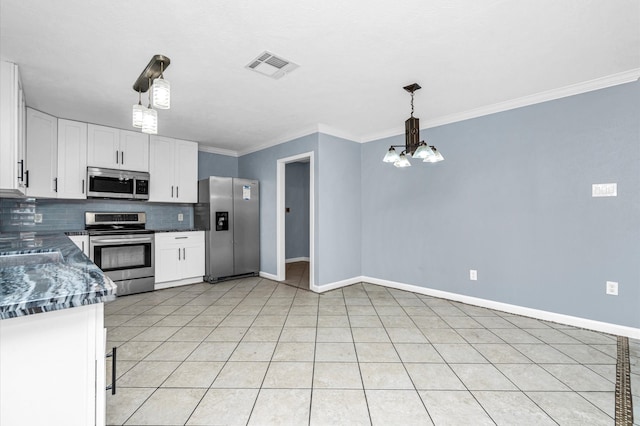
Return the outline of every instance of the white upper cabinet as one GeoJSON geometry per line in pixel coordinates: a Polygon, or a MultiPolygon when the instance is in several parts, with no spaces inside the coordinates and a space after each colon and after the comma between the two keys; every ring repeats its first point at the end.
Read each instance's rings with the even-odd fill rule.
{"type": "Polygon", "coordinates": [[[106,168],[149,172],[149,139],[148,135],[143,133],[90,124],[88,126],[88,148],[87,165],[90,167],[101,167],[106,168]]]}
{"type": "Polygon", "coordinates": [[[57,198],[58,183],[57,176],[57,118],[27,107],[27,132],[25,178],[26,194],[31,197],[48,198],[57,198]]]}
{"type": "Polygon", "coordinates": [[[86,193],[87,144],[87,123],[60,119],[58,121],[58,151],[57,155],[58,173],[58,198],[73,199],[86,199],[86,193]]]}
{"type": "Polygon", "coordinates": [[[158,136],[151,136],[150,141],[150,191],[149,201],[156,202],[197,203],[198,152],[197,143],[158,136]]]}
{"type": "Polygon", "coordinates": [[[0,61],[0,154],[0,196],[19,196],[24,195],[24,156],[26,118],[25,113],[25,102],[17,65],[4,61],[0,61]]]}

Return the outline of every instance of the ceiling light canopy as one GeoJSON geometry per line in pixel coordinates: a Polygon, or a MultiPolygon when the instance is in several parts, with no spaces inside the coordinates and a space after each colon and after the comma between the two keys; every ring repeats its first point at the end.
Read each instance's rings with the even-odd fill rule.
{"type": "Polygon", "coordinates": [[[154,55],[133,85],[133,89],[139,94],[139,103],[133,105],[132,116],[132,125],[137,128],[141,128],[144,133],[157,134],[158,121],[156,109],[170,109],[170,83],[164,79],[163,73],[170,64],[170,59],[163,55],[154,55]],[[141,93],[149,91],[149,103],[146,109],[141,103],[141,93]]]}
{"type": "Polygon", "coordinates": [[[420,141],[419,126],[419,119],[413,116],[414,110],[414,92],[422,87],[415,83],[404,87],[404,89],[411,94],[411,117],[405,121],[405,145],[393,145],[392,144],[382,161],[392,163],[397,167],[402,168],[412,166],[407,157],[412,157],[417,159],[421,159],[425,162],[432,163],[444,160],[444,158],[434,146],[429,146],[425,141],[420,141]],[[398,155],[394,147],[400,147],[405,149],[398,155]]]}

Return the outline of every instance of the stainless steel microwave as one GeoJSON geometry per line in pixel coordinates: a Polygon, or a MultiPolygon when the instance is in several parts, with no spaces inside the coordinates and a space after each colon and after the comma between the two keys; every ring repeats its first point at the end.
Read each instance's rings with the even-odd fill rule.
{"type": "Polygon", "coordinates": [[[87,167],[87,178],[88,186],[87,197],[100,198],[112,198],[142,200],[149,200],[149,173],[145,172],[131,171],[91,167],[87,167]]]}

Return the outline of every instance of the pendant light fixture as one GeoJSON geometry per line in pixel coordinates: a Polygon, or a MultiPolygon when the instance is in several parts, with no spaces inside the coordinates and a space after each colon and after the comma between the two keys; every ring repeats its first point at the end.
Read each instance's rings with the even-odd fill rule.
{"type": "Polygon", "coordinates": [[[141,103],[141,93],[142,92],[138,91],[139,96],[139,100],[138,104],[134,104],[133,106],[132,115],[132,123],[133,127],[140,128],[142,128],[143,118],[143,113],[145,108],[141,103]]]}
{"type": "Polygon", "coordinates": [[[160,63],[161,68],[160,72],[160,76],[153,81],[152,92],[153,90],[153,106],[158,109],[170,109],[170,83],[164,79],[163,74],[164,69],[163,62],[160,63]]]}
{"type": "Polygon", "coordinates": [[[153,134],[157,134],[158,124],[158,120],[157,111],[152,108],[152,106],[158,109],[170,109],[170,83],[164,79],[163,73],[170,64],[170,59],[163,55],[155,55],[148,64],[134,83],[133,88],[139,95],[139,100],[138,104],[133,106],[132,117],[132,124],[134,127],[141,128],[143,133],[153,134]],[[146,108],[141,104],[141,94],[149,91],[149,102],[146,108]]]}
{"type": "Polygon", "coordinates": [[[157,123],[158,125],[157,116],[157,111],[151,108],[151,91],[149,91],[149,104],[147,108],[143,112],[142,132],[150,134],[157,134],[157,123]]]}
{"type": "Polygon", "coordinates": [[[413,116],[414,110],[414,92],[422,87],[415,83],[404,87],[404,89],[411,94],[411,117],[405,121],[405,145],[392,145],[384,157],[383,162],[393,163],[394,166],[401,168],[412,166],[407,157],[412,157],[417,159],[421,159],[425,162],[438,162],[445,159],[437,150],[434,146],[429,146],[425,141],[420,141],[419,126],[419,119],[413,116]],[[395,149],[397,146],[405,149],[398,155],[395,149]]]}

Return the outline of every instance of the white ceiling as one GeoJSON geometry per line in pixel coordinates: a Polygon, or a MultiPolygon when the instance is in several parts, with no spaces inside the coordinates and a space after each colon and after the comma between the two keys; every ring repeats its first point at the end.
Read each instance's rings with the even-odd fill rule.
{"type": "Polygon", "coordinates": [[[571,87],[596,87],[602,82],[618,82],[619,76],[640,75],[640,1],[636,0],[290,0],[249,1],[245,0],[121,0],[99,1],[73,0],[0,0],[0,57],[19,64],[29,106],[57,116],[129,129],[131,108],[138,98],[131,86],[154,54],[166,54],[172,61],[164,76],[172,85],[172,108],[159,113],[159,134],[196,141],[204,145],[242,153],[319,129],[361,142],[403,132],[403,121],[408,117],[410,97],[401,87],[417,81],[423,88],[415,96],[416,115],[424,126],[518,104],[522,98],[534,100],[542,93],[571,93],[571,87]],[[278,81],[243,68],[265,49],[301,66],[278,81]]]}

